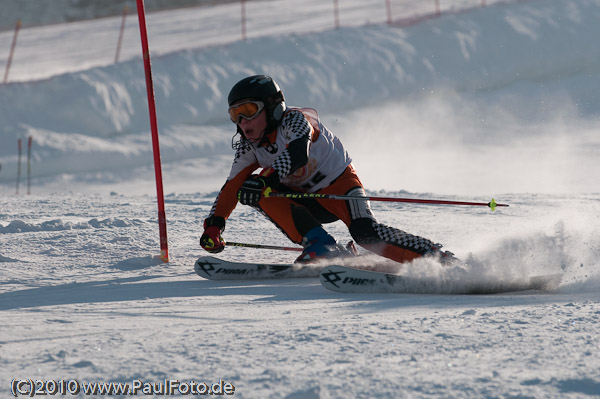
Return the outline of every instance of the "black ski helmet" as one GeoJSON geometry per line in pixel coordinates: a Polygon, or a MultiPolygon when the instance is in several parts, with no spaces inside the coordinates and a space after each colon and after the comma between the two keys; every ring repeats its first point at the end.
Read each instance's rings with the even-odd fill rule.
{"type": "Polygon", "coordinates": [[[230,107],[237,102],[247,99],[258,100],[264,102],[267,118],[267,131],[274,129],[281,121],[286,110],[284,95],[276,82],[271,77],[264,75],[254,75],[241,80],[233,86],[228,96],[228,103],[230,107]]]}

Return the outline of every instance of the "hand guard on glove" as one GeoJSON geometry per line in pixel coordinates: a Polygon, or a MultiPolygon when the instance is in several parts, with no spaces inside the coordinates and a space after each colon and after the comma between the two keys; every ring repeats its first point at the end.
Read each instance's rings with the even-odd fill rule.
{"type": "Polygon", "coordinates": [[[238,192],[238,199],[241,204],[253,206],[257,204],[263,197],[267,197],[273,186],[277,186],[279,183],[279,176],[276,170],[272,168],[265,168],[260,174],[252,176],[245,181],[238,192]]]}
{"type": "Polygon", "coordinates": [[[221,235],[225,228],[225,219],[221,217],[214,216],[207,218],[204,222],[204,226],[205,230],[203,234],[200,239],[200,244],[202,248],[209,252],[214,253],[218,253],[224,250],[225,246],[225,242],[221,235]]]}

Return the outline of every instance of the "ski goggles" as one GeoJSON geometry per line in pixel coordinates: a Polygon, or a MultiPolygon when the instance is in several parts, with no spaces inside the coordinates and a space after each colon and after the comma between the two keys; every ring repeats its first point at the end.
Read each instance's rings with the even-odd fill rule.
{"type": "Polygon", "coordinates": [[[248,120],[251,120],[257,117],[264,107],[264,103],[260,101],[249,100],[236,104],[232,105],[228,110],[230,118],[232,122],[238,124],[240,120],[240,116],[248,120]]]}

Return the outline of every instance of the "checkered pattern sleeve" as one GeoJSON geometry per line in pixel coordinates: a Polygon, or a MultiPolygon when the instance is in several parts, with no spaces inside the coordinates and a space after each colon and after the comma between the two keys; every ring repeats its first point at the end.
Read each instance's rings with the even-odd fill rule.
{"type": "Polygon", "coordinates": [[[277,172],[281,180],[295,171],[300,167],[306,164],[308,160],[309,143],[313,132],[313,128],[302,112],[294,110],[286,114],[281,123],[281,132],[289,144],[287,147],[273,163],[272,166],[277,172]]]}

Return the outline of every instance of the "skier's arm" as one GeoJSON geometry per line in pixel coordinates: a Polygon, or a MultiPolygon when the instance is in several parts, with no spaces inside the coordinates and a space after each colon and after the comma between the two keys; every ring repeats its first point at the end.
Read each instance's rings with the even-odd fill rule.
{"type": "Polygon", "coordinates": [[[223,230],[224,228],[224,222],[235,208],[238,202],[237,195],[238,192],[245,180],[249,178],[253,172],[258,168],[259,164],[252,164],[243,169],[232,178],[227,180],[221,189],[214,202],[209,214],[209,218],[219,218],[223,219],[223,230]]]}
{"type": "Polygon", "coordinates": [[[222,231],[225,230],[225,222],[238,203],[237,194],[244,181],[259,167],[254,151],[248,146],[240,145],[237,149],[229,177],[219,192],[207,218],[204,223],[206,229],[206,225],[216,225],[220,227],[222,231]]]}
{"type": "Polygon", "coordinates": [[[287,147],[273,163],[272,167],[277,173],[280,179],[284,178],[306,164],[308,160],[310,144],[314,130],[302,112],[294,110],[288,113],[282,122],[282,132],[284,136],[290,140],[287,147]]]}
{"type": "Polygon", "coordinates": [[[234,209],[237,203],[237,192],[244,182],[258,166],[258,164],[252,164],[243,169],[232,179],[228,179],[221,189],[214,202],[209,215],[204,222],[204,232],[200,239],[200,245],[209,252],[214,253],[220,252],[224,249],[225,245],[224,241],[221,235],[225,229],[226,220],[234,209]]]}

